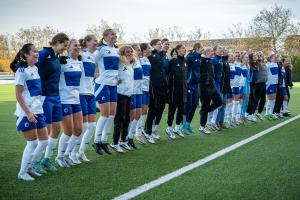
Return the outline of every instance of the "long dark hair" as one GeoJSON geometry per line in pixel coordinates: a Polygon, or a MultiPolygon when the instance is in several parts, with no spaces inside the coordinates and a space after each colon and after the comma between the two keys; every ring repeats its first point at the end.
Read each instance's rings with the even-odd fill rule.
{"type": "Polygon", "coordinates": [[[26,59],[25,54],[30,54],[31,49],[32,51],[33,44],[29,43],[28,43],[24,45],[23,46],[16,55],[13,61],[11,62],[10,67],[13,72],[16,72],[18,68],[18,67],[22,66],[22,67],[26,68],[28,64],[27,63],[26,59]]]}
{"type": "Polygon", "coordinates": [[[179,44],[174,48],[172,49],[170,53],[170,54],[172,58],[175,52],[177,56],[178,55],[178,51],[183,45],[184,44],[179,44]]]}

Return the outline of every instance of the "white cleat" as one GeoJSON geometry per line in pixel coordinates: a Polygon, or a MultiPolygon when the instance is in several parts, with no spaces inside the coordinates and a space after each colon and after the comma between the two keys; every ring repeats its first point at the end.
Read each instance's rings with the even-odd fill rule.
{"type": "Polygon", "coordinates": [[[19,172],[18,177],[18,179],[26,181],[33,181],[36,180],[27,173],[20,174],[19,172]]]}
{"type": "Polygon", "coordinates": [[[66,162],[65,162],[63,157],[56,157],[55,160],[55,162],[59,167],[64,168],[70,167],[69,164],[68,166],[66,162]]]}
{"type": "Polygon", "coordinates": [[[184,138],[185,137],[181,130],[179,129],[180,130],[175,130],[174,128],[173,133],[179,136],[180,137],[184,138]]]}
{"type": "Polygon", "coordinates": [[[125,149],[129,151],[133,150],[132,149],[128,144],[128,142],[120,142],[120,146],[125,149]]]}
{"type": "Polygon", "coordinates": [[[84,162],[90,162],[90,160],[86,157],[85,153],[77,153],[77,155],[78,159],[83,161],[84,162]]]}
{"type": "Polygon", "coordinates": [[[143,138],[142,134],[135,134],[135,138],[138,142],[140,144],[146,144],[146,143],[143,138]]]}
{"type": "Polygon", "coordinates": [[[160,138],[160,134],[159,136],[158,131],[153,131],[152,133],[152,137],[157,140],[161,139],[160,138]]]}
{"type": "Polygon", "coordinates": [[[70,157],[69,157],[74,164],[81,164],[81,162],[78,158],[76,153],[71,153],[70,157]]]}
{"type": "Polygon", "coordinates": [[[200,126],[199,131],[200,131],[205,134],[207,135],[211,133],[211,131],[205,126],[206,127],[200,126]]]}
{"type": "Polygon", "coordinates": [[[29,167],[27,172],[30,176],[35,177],[39,177],[43,175],[39,173],[32,167],[30,167],[30,169],[29,167]]]}
{"type": "Polygon", "coordinates": [[[148,142],[148,143],[153,144],[155,144],[155,142],[152,136],[153,135],[149,135],[146,133],[144,133],[144,135],[146,139],[148,142]]]}
{"type": "Polygon", "coordinates": [[[177,138],[176,137],[174,133],[173,134],[173,129],[171,128],[167,128],[166,131],[167,136],[171,139],[173,140],[177,138]]]}
{"type": "Polygon", "coordinates": [[[122,148],[121,148],[119,144],[114,145],[114,144],[111,143],[110,146],[112,149],[119,153],[123,153],[124,152],[122,148]]]}

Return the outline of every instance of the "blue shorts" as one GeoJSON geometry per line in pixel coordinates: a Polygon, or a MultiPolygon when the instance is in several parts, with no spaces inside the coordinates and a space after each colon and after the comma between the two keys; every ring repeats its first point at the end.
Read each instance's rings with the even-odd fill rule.
{"type": "Polygon", "coordinates": [[[273,94],[277,93],[277,84],[270,84],[272,85],[267,85],[266,89],[267,88],[266,94],[267,92],[267,95],[273,94]]]}
{"type": "Polygon", "coordinates": [[[112,86],[100,84],[95,83],[95,98],[96,100],[99,104],[111,102],[117,102],[117,86],[112,86]]]}
{"type": "Polygon", "coordinates": [[[54,122],[60,122],[62,119],[62,109],[60,96],[46,96],[44,100],[43,105],[44,114],[46,118],[46,122],[47,124],[51,124],[54,122]]]}
{"type": "Polygon", "coordinates": [[[232,89],[232,93],[233,95],[237,95],[240,94],[240,87],[233,87],[232,89]]]}
{"type": "Polygon", "coordinates": [[[233,97],[232,91],[231,91],[227,93],[227,99],[232,99],[233,97]]]}
{"type": "Polygon", "coordinates": [[[287,88],[286,87],[282,87],[282,96],[287,96],[287,88]]]}
{"type": "Polygon", "coordinates": [[[35,123],[29,122],[29,121],[26,116],[22,117],[17,117],[16,130],[19,131],[26,131],[34,129],[40,129],[46,127],[45,118],[44,114],[37,114],[36,120],[37,118],[37,123],[35,123]]]}
{"type": "Polygon", "coordinates": [[[131,98],[131,110],[135,109],[142,108],[143,96],[143,94],[135,94],[137,95],[133,95],[131,98]]]}
{"type": "Polygon", "coordinates": [[[142,104],[145,105],[149,105],[150,97],[150,95],[148,91],[143,91],[143,100],[142,104]]]}
{"type": "Polygon", "coordinates": [[[81,105],[79,104],[62,104],[62,108],[63,114],[64,117],[78,112],[81,112],[82,108],[81,110],[81,105]]]}
{"type": "Polygon", "coordinates": [[[83,116],[89,115],[96,114],[96,103],[94,95],[80,95],[80,102],[83,114],[83,116]]]}

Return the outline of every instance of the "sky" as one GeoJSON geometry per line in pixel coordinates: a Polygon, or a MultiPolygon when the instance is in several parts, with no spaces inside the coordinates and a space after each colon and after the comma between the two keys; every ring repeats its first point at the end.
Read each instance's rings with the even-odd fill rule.
{"type": "Polygon", "coordinates": [[[42,26],[50,25],[57,29],[71,33],[76,37],[81,37],[85,35],[85,30],[89,25],[98,24],[102,18],[111,23],[113,22],[121,24],[126,30],[125,39],[142,38],[147,34],[149,29],[157,27],[169,27],[175,25],[182,27],[185,32],[191,32],[195,26],[201,27],[204,32],[210,32],[212,38],[222,38],[223,34],[228,32],[228,28],[233,24],[243,23],[245,27],[262,8],[269,8],[275,4],[291,9],[294,14],[293,20],[300,20],[300,0],[222,0],[174,0],[170,1],[164,0],[75,0],[28,0],[24,1],[20,0],[0,0],[0,33],[15,33],[21,28],[28,28],[32,26],[42,26]]]}

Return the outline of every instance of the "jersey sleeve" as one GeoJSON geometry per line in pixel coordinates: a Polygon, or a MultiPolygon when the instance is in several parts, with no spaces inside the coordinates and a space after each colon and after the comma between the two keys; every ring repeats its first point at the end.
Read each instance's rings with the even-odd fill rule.
{"type": "Polygon", "coordinates": [[[24,68],[18,68],[18,69],[15,74],[15,85],[20,85],[24,86],[25,84],[25,78],[26,80],[24,68]]]}

